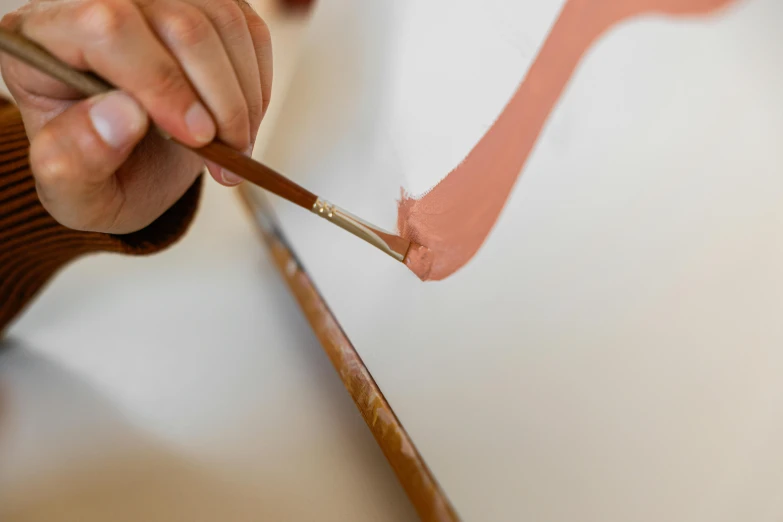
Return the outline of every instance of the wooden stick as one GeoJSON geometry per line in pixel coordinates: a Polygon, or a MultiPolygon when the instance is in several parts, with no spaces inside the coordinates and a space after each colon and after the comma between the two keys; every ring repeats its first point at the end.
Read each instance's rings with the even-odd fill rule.
{"type": "Polygon", "coordinates": [[[332,363],[414,507],[423,522],[459,522],[458,516],[367,368],[289,245],[276,221],[274,213],[258,191],[248,186],[240,188],[239,196],[249,212],[262,240],[266,244],[279,271],[294,296],[332,363]]]}

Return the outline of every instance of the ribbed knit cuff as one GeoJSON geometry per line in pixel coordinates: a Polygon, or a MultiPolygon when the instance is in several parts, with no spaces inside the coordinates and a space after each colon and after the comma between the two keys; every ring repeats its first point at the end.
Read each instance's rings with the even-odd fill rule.
{"type": "Polygon", "coordinates": [[[35,183],[30,171],[28,159],[29,144],[19,110],[11,103],[0,97],[0,337],[7,326],[33,299],[57,271],[70,262],[83,255],[98,252],[112,252],[133,255],[143,255],[155,253],[174,243],[185,233],[195,214],[201,191],[201,177],[192,185],[181,199],[158,219],[142,230],[126,235],[114,235],[71,230],[57,223],[41,205],[36,192],[35,183]]]}

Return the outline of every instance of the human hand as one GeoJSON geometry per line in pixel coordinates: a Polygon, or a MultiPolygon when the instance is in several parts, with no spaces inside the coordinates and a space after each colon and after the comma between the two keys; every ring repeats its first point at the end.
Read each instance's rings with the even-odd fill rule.
{"type": "MultiPolygon", "coordinates": [[[[272,77],[271,39],[267,26],[244,0],[36,0],[3,18],[0,25],[24,34],[73,67],[94,72],[119,89],[87,100],[74,90],[3,53],[0,62],[3,77],[20,110],[30,142],[30,162],[40,200],[49,213],[62,224],[74,229],[121,234],[140,230],[155,220],[181,197],[198,176],[205,162],[193,152],[147,131],[151,120],[180,142],[198,148],[217,137],[233,148],[249,153],[270,98],[272,77]]],[[[236,185],[242,179],[207,161],[209,173],[223,185],[236,185]]]]}

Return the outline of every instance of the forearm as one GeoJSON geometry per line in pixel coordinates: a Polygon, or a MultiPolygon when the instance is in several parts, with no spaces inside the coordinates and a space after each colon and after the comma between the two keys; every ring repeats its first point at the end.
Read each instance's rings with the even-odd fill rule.
{"type": "Polygon", "coordinates": [[[120,236],[71,230],[57,223],[41,205],[36,192],[34,179],[31,174],[28,161],[29,144],[19,112],[13,104],[0,97],[0,336],[6,327],[37,294],[58,270],[74,259],[89,253],[110,252],[138,255],[154,253],[172,244],[184,234],[194,215],[201,191],[201,177],[197,180],[180,200],[157,220],[141,231],[120,236]]]}

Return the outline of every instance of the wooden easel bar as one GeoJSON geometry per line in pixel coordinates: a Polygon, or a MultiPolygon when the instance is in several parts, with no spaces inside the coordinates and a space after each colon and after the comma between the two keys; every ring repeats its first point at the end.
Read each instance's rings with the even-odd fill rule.
{"type": "Polygon", "coordinates": [[[257,190],[244,184],[239,191],[240,197],[258,230],[261,238],[268,248],[281,275],[286,282],[365,421],[383,452],[421,519],[425,522],[458,522],[459,518],[420,455],[368,370],[289,245],[276,221],[272,210],[257,190]]]}

